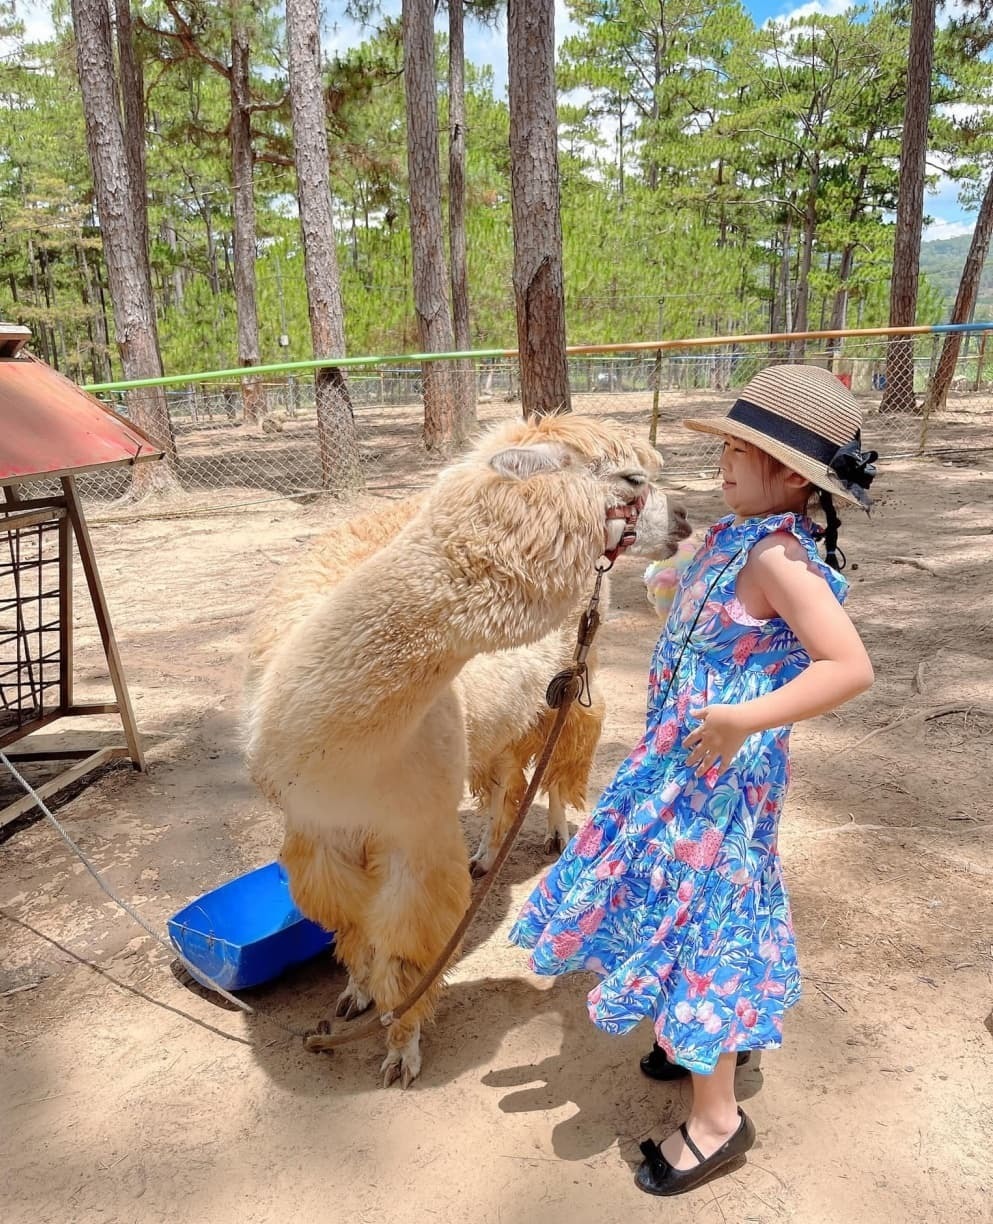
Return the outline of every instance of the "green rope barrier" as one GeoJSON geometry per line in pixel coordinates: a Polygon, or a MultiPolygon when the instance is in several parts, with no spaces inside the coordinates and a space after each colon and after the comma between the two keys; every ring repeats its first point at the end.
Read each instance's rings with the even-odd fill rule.
{"type": "MultiPolygon", "coordinates": [[[[261,375],[311,371],[329,366],[353,368],[393,364],[418,364],[449,360],[511,359],[519,357],[517,349],[486,349],[437,353],[420,353],[328,358],[180,374],[143,379],[80,385],[82,389],[91,393],[102,393],[212,381],[233,381],[261,375]]],[[[681,339],[646,341],[627,343],[566,346],[566,356],[605,355],[653,351],[676,351],[688,349],[764,342],[782,344],[818,339],[854,339],[862,337],[907,336],[993,330],[992,323],[946,324],[840,330],[822,330],[792,333],[737,334],[681,339]]]]}

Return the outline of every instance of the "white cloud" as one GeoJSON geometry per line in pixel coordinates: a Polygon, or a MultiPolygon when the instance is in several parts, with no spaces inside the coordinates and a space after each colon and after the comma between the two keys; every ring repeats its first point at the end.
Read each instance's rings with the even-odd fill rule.
{"type": "Polygon", "coordinates": [[[493,90],[496,97],[501,98],[505,95],[508,83],[506,31],[505,18],[502,13],[496,26],[484,25],[467,19],[465,25],[465,54],[468,61],[478,66],[489,66],[493,73],[493,90]]]}
{"type": "MultiPolygon", "coordinates": [[[[477,65],[490,67],[493,72],[495,97],[505,98],[508,81],[506,12],[501,11],[494,25],[475,22],[467,12],[465,22],[465,44],[467,60],[477,65]]],[[[365,27],[343,15],[336,15],[325,21],[322,43],[325,54],[343,53],[372,35],[375,26],[365,27]]],[[[577,27],[570,17],[565,0],[555,0],[554,26],[556,53],[565,38],[577,32],[577,27]]],[[[383,0],[380,11],[383,15],[398,18],[401,13],[401,0],[383,0]]],[[[448,24],[446,11],[439,9],[434,26],[438,32],[447,35],[448,24]]]]}
{"type": "Polygon", "coordinates": [[[844,14],[852,5],[852,0],[812,0],[806,3],[767,20],[765,24],[775,21],[786,24],[795,19],[801,20],[816,16],[838,16],[844,14]]]}
{"type": "MultiPolygon", "coordinates": [[[[941,174],[932,188],[927,191],[925,199],[925,211],[934,212],[948,216],[962,216],[964,210],[959,203],[960,183],[946,174],[941,174]]],[[[929,155],[929,161],[930,165],[942,163],[941,157],[929,155]]]]}
{"type": "Polygon", "coordinates": [[[16,0],[14,18],[22,23],[24,32],[22,37],[0,39],[0,59],[10,59],[21,56],[24,44],[38,43],[51,40],[54,36],[55,30],[50,11],[50,5],[39,0],[16,0]]]}
{"type": "Polygon", "coordinates": [[[932,223],[926,226],[923,231],[922,240],[927,242],[971,235],[975,224],[961,221],[949,221],[942,219],[935,219],[932,223]]]}
{"type": "MultiPolygon", "coordinates": [[[[960,185],[953,179],[945,175],[941,175],[932,190],[927,191],[924,203],[924,213],[932,218],[931,222],[925,226],[923,237],[925,242],[971,234],[975,225],[975,218],[959,202],[960,185]]],[[[928,157],[932,161],[941,159],[928,157]]]]}
{"type": "Polygon", "coordinates": [[[974,119],[984,119],[988,117],[992,108],[990,104],[953,103],[943,105],[937,108],[939,112],[960,123],[974,119]]]}
{"type": "MultiPolygon", "coordinates": [[[[374,21],[367,25],[355,21],[344,12],[344,5],[326,6],[320,13],[322,20],[322,49],[326,55],[342,55],[373,36],[375,29],[374,21]]],[[[400,0],[384,0],[381,7],[384,16],[400,17],[400,0]]]]}
{"type": "Polygon", "coordinates": [[[572,20],[564,0],[555,0],[555,12],[554,16],[555,30],[555,48],[557,53],[564,38],[577,33],[579,28],[572,20]]]}

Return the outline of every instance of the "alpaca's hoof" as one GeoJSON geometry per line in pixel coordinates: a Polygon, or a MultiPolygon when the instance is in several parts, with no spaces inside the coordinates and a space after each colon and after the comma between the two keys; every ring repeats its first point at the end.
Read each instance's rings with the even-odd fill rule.
{"type": "Polygon", "coordinates": [[[480,879],[487,875],[493,863],[485,856],[479,856],[470,860],[470,874],[473,879],[480,879]]]}
{"type": "Polygon", "coordinates": [[[563,836],[560,832],[556,830],[547,835],[543,844],[543,850],[546,855],[560,855],[565,845],[565,841],[563,836]]]}
{"type": "Polygon", "coordinates": [[[372,1004],[373,1000],[367,993],[350,981],[346,988],[338,998],[335,1011],[336,1017],[351,1020],[366,1012],[372,1004]]]}
{"type": "Polygon", "coordinates": [[[421,1064],[418,1039],[414,1038],[409,1044],[401,1049],[390,1049],[381,1066],[384,1089],[399,1080],[401,1089],[407,1089],[420,1072],[421,1064]]]}
{"type": "Polygon", "coordinates": [[[311,1053],[331,1053],[332,1049],[327,1047],[323,1039],[331,1034],[331,1023],[326,1020],[320,1020],[315,1029],[307,1030],[304,1036],[304,1046],[311,1053]]]}

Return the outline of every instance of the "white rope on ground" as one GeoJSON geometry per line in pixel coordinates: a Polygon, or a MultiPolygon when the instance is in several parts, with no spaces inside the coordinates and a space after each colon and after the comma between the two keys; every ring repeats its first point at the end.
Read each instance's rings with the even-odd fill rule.
{"type": "Polygon", "coordinates": [[[163,947],[178,959],[197,981],[207,986],[242,1011],[259,1017],[297,1038],[306,1038],[306,1032],[284,1024],[270,1015],[260,1012],[228,991],[210,978],[167,939],[147,923],[134,908],[116,894],[103,879],[100,873],[87,856],[75,843],[60,822],[47,806],[43,799],[31,785],[18,771],[4,752],[0,749],[0,761],[31,798],[65,843],[78,858],[105,894],[163,947]]]}

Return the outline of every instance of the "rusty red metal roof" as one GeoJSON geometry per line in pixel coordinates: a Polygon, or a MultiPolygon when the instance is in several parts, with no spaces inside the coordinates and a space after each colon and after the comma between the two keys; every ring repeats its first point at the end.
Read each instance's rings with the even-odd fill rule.
{"type": "Polygon", "coordinates": [[[29,355],[21,354],[11,359],[0,359],[0,484],[28,481],[162,457],[163,447],[126,418],[120,416],[41,361],[29,355]]]}

